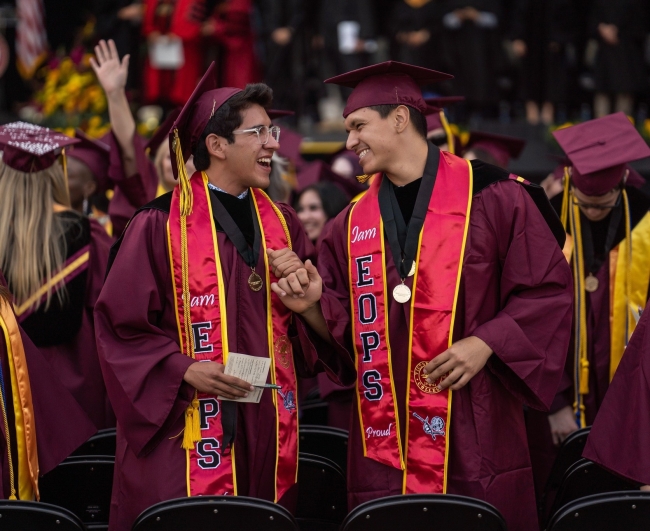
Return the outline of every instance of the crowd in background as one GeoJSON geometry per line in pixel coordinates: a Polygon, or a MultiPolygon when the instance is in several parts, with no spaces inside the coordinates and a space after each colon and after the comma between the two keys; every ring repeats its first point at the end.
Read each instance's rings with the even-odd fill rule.
{"type": "MultiPolygon", "coordinates": [[[[467,99],[450,111],[456,122],[474,124],[480,119],[519,120],[547,124],[588,119],[621,110],[641,121],[647,117],[650,98],[650,6],[646,0],[403,0],[92,0],[67,0],[63,5],[55,0],[42,0],[49,51],[67,55],[82,46],[89,50],[99,38],[114,38],[121,56],[130,53],[129,95],[136,104],[159,104],[165,111],[184,104],[209,61],[216,60],[222,85],[243,87],[248,82],[264,80],[275,90],[275,107],[296,110],[295,125],[306,131],[336,128],[345,96],[338,87],[326,87],[320,82],[329,76],[388,59],[392,59],[452,73],[456,79],[433,88],[442,95],[461,94],[467,99]]],[[[4,81],[4,107],[9,110],[30,99],[33,84],[18,77],[12,56],[4,81]]],[[[10,49],[15,46],[10,5],[4,10],[5,36],[10,49]]]]}

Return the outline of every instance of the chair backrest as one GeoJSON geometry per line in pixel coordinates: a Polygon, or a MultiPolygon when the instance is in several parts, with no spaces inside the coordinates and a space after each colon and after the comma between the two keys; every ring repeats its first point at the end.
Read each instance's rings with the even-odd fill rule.
{"type": "Polygon", "coordinates": [[[506,531],[505,521],[496,508],[485,502],[468,497],[446,494],[412,494],[382,498],[365,503],[355,508],[346,518],[341,528],[342,531],[380,531],[442,529],[448,531],[506,531]]]}
{"type": "Polygon", "coordinates": [[[610,531],[614,530],[635,531],[647,531],[650,527],[650,493],[636,490],[620,492],[592,495],[577,500],[566,505],[555,514],[547,527],[548,531],[610,531]]]}
{"type": "Polygon", "coordinates": [[[175,499],[156,504],[142,512],[132,527],[132,531],[172,531],[223,530],[236,529],[243,530],[298,531],[298,527],[292,515],[282,506],[263,500],[239,496],[203,496],[197,497],[175,499]]]}
{"type": "Polygon", "coordinates": [[[84,526],[78,517],[66,509],[41,502],[35,502],[0,500],[0,530],[5,531],[85,531],[84,526]]]}
{"type": "Polygon", "coordinates": [[[574,464],[582,459],[582,455],[591,427],[586,427],[570,434],[564,441],[560,447],[547,482],[546,490],[557,490],[561,483],[568,469],[574,464]]]}
{"type": "Polygon", "coordinates": [[[114,467],[114,458],[103,456],[74,456],[68,458],[54,469],[40,479],[39,484],[41,501],[53,504],[68,509],[76,515],[86,524],[108,524],[114,467]]]}
{"type": "Polygon", "coordinates": [[[300,414],[300,423],[307,425],[317,425],[326,426],[328,422],[328,403],[319,399],[306,400],[299,404],[300,414]]]}
{"type": "Polygon", "coordinates": [[[112,428],[110,429],[101,430],[84,443],[71,454],[74,456],[107,456],[114,457],[116,450],[116,430],[112,428]]]}
{"type": "Polygon", "coordinates": [[[296,512],[296,518],[300,520],[310,520],[340,524],[347,514],[347,489],[345,476],[336,463],[324,457],[307,454],[301,452],[299,456],[298,481],[298,496],[296,512]]]}
{"type": "Polygon", "coordinates": [[[337,464],[345,473],[347,469],[348,433],[346,430],[324,426],[301,424],[299,433],[300,441],[300,451],[304,453],[325,457],[337,464]]]}
{"type": "Polygon", "coordinates": [[[551,514],[555,513],[565,505],[578,499],[590,495],[637,489],[639,485],[613,474],[586,459],[582,459],[571,467],[567,471],[559,488],[553,506],[551,514]]]}

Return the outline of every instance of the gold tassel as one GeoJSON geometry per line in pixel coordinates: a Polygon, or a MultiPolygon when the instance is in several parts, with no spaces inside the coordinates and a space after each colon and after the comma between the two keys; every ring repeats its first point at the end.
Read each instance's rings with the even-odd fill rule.
{"type": "Polygon", "coordinates": [[[568,167],[565,167],[564,172],[564,180],[563,197],[561,211],[561,222],[566,231],[566,227],[567,229],[568,212],[570,197],[570,179],[569,174],[568,167]]]}
{"type": "Polygon", "coordinates": [[[193,449],[196,442],[201,441],[200,415],[199,408],[199,401],[195,392],[194,398],[191,403],[187,408],[185,414],[185,427],[182,445],[182,449],[193,449]]]}
{"type": "Polygon", "coordinates": [[[580,388],[579,392],[581,395],[585,395],[589,394],[589,361],[586,359],[580,359],[580,388]]]}
{"type": "Polygon", "coordinates": [[[365,175],[358,176],[356,177],[357,181],[361,183],[365,183],[370,179],[372,175],[364,174],[365,175]]]}
{"type": "Polygon", "coordinates": [[[180,212],[181,216],[186,216],[191,214],[193,206],[193,196],[190,184],[190,176],[188,176],[182,152],[182,149],[177,127],[174,131],[174,137],[172,143],[172,147],[174,151],[176,160],[180,192],[179,202],[180,204],[180,212]]]}

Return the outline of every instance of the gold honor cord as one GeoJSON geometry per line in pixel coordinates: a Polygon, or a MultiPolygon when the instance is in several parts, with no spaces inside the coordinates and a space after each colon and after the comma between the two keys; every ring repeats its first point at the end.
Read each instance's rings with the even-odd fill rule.
{"type": "MultiPolygon", "coordinates": [[[[4,382],[0,382],[0,408],[2,412],[3,423],[6,436],[6,444],[9,474],[10,493],[9,500],[17,500],[15,482],[13,460],[11,450],[11,442],[8,419],[6,408],[6,398],[4,394],[4,382]]],[[[2,376],[2,372],[0,367],[0,379],[2,376]]]]}

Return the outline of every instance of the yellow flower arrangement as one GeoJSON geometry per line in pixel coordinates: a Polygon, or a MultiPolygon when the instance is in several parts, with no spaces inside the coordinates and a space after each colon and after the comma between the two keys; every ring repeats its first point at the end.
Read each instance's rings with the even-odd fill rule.
{"type": "Polygon", "coordinates": [[[83,129],[90,137],[100,137],[110,129],[108,121],[106,97],[90,65],[91,54],[76,54],[77,58],[65,57],[59,61],[53,60],[39,71],[38,76],[43,82],[41,88],[35,94],[33,104],[37,111],[33,114],[41,125],[53,128],[73,135],[76,128],[83,129]]]}

